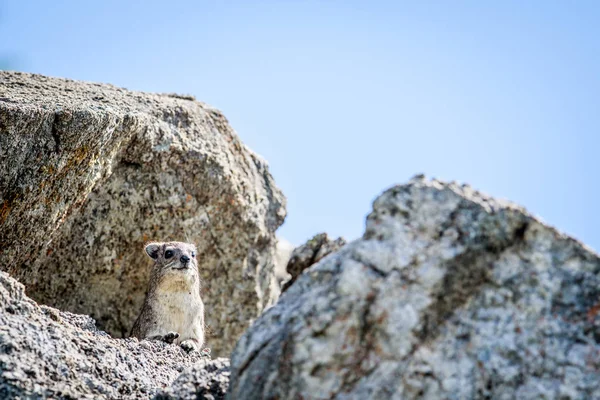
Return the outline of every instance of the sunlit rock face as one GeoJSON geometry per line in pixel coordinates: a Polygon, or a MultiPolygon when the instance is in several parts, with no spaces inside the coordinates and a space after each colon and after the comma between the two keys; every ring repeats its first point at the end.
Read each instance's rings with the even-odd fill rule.
{"type": "Polygon", "coordinates": [[[126,336],[142,304],[152,263],[143,253],[145,241],[183,241],[196,243],[208,332],[207,343],[216,355],[228,355],[234,343],[251,321],[278,298],[279,288],[273,270],[276,241],[274,233],[285,217],[285,198],[276,186],[265,162],[244,145],[219,111],[188,96],[153,94],[129,91],[106,84],[87,83],[14,72],[0,72],[0,244],[0,267],[25,285],[28,295],[37,301],[67,311],[91,315],[100,327],[114,336],[126,336]]]}
{"type": "Polygon", "coordinates": [[[376,199],[363,236],[305,271],[282,295],[277,304],[262,315],[240,339],[232,355],[230,398],[395,399],[479,399],[600,398],[600,259],[592,250],[539,221],[520,207],[484,196],[468,187],[417,178],[407,184],[391,188],[376,199]]]}

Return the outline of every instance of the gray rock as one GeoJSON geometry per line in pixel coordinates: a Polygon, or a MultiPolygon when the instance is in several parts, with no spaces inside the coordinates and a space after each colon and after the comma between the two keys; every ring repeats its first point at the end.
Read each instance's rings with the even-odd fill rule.
{"type": "Polygon", "coordinates": [[[375,200],[364,236],[304,272],[274,306],[265,312],[239,340],[232,356],[230,398],[393,399],[600,399],[600,258],[591,249],[549,227],[516,205],[486,197],[466,186],[414,179],[409,184],[391,188],[375,200]]]}
{"type": "Polygon", "coordinates": [[[197,378],[211,378],[205,383],[215,387],[212,366],[225,364],[220,359],[215,363],[203,360],[199,352],[186,353],[178,345],[168,345],[162,342],[139,341],[135,339],[113,339],[104,332],[96,330],[93,320],[86,316],[62,312],[46,306],[40,306],[24,295],[24,287],[4,272],[0,272],[0,399],[26,398],[81,399],[148,399],[158,391],[167,388],[180,374],[184,369],[193,367],[197,378]],[[209,372],[203,373],[204,367],[209,372]]]}
{"type": "Polygon", "coordinates": [[[279,289],[273,270],[276,239],[274,233],[285,217],[285,198],[275,185],[265,162],[242,143],[219,111],[188,96],[151,94],[129,91],[109,85],[50,78],[38,75],[0,71],[0,267],[26,285],[28,294],[38,302],[73,312],[91,315],[101,328],[116,336],[126,336],[143,302],[151,263],[143,253],[143,244],[148,240],[194,242],[198,247],[198,258],[208,325],[208,344],[216,355],[228,353],[235,341],[252,320],[278,297],[279,289]]]}
{"type": "Polygon", "coordinates": [[[199,400],[203,399],[210,400],[221,400],[225,398],[229,383],[230,368],[229,367],[229,360],[224,358],[219,358],[215,360],[199,362],[191,368],[183,372],[174,382],[170,387],[162,391],[155,396],[154,400],[199,400]]]}
{"type": "Polygon", "coordinates": [[[291,278],[291,275],[287,272],[286,268],[289,260],[294,249],[294,245],[288,241],[279,237],[277,241],[275,260],[274,265],[275,263],[274,269],[275,275],[280,287],[291,278]]]}
{"type": "Polygon", "coordinates": [[[290,279],[286,281],[282,288],[282,292],[288,289],[296,280],[304,270],[317,263],[326,256],[337,251],[346,245],[346,241],[342,237],[332,240],[328,237],[327,233],[321,233],[316,235],[304,244],[294,249],[290,256],[286,269],[290,275],[290,279]]]}

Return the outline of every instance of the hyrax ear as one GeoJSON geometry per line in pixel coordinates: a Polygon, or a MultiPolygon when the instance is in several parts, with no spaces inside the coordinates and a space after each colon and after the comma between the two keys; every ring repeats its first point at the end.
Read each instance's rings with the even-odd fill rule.
{"type": "Polygon", "coordinates": [[[159,257],[159,253],[161,248],[161,244],[160,243],[156,243],[152,242],[154,243],[150,243],[145,246],[145,250],[149,257],[150,257],[155,260],[159,257]]]}

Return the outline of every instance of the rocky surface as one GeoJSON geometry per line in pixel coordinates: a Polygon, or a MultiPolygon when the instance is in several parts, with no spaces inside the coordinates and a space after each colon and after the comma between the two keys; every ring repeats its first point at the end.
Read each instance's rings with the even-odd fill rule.
{"type": "Polygon", "coordinates": [[[280,289],[284,284],[284,283],[290,280],[291,276],[287,271],[287,265],[292,253],[295,248],[293,244],[286,240],[281,238],[278,238],[276,250],[275,263],[275,267],[274,269],[276,278],[278,282],[280,289]]]}
{"type": "Polygon", "coordinates": [[[62,312],[50,307],[38,305],[24,294],[24,287],[5,273],[0,271],[0,399],[23,398],[86,399],[149,399],[159,390],[170,390],[169,386],[185,368],[193,369],[197,387],[205,387],[217,396],[221,396],[226,384],[227,375],[224,371],[228,364],[223,360],[205,360],[197,351],[187,355],[179,346],[133,339],[113,339],[104,332],[96,330],[93,320],[86,316],[62,312]]]}
{"type": "Polygon", "coordinates": [[[274,183],[265,162],[243,145],[222,114],[217,110],[188,96],[151,94],[129,91],[109,85],[79,82],[36,75],[0,71],[0,263],[0,267],[26,285],[28,295],[38,301],[64,310],[91,315],[101,328],[116,336],[126,336],[142,304],[151,262],[142,254],[145,241],[182,241],[195,243],[198,248],[198,261],[207,313],[208,343],[215,355],[226,354],[250,321],[277,298],[279,290],[273,271],[276,239],[274,233],[285,217],[285,199],[274,183]]]}
{"type": "Polygon", "coordinates": [[[364,236],[307,270],[281,297],[275,306],[266,311],[240,339],[233,353],[230,398],[409,399],[423,398],[434,399],[583,399],[600,398],[600,259],[594,252],[543,223],[515,205],[486,197],[466,186],[416,179],[406,185],[390,188],[374,202],[364,236]]]}
{"type": "Polygon", "coordinates": [[[229,383],[230,371],[229,360],[224,358],[220,358],[212,361],[204,361],[197,364],[182,373],[174,382],[170,387],[162,391],[155,396],[154,400],[194,400],[198,399],[213,400],[218,400],[225,399],[229,383]]]}
{"type": "Polygon", "coordinates": [[[330,239],[326,233],[321,233],[316,235],[305,243],[292,251],[286,269],[290,275],[290,279],[282,286],[282,292],[286,290],[291,286],[304,270],[317,263],[326,256],[337,251],[343,247],[347,242],[341,237],[334,240],[330,239]]]}

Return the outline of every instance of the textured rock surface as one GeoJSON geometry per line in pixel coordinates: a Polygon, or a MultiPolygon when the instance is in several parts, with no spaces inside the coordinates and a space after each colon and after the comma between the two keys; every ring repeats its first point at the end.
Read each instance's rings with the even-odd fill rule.
{"type": "Polygon", "coordinates": [[[28,294],[37,301],[68,311],[92,315],[101,328],[116,336],[126,336],[142,304],[151,263],[143,253],[143,243],[149,240],[194,242],[198,247],[198,257],[208,324],[207,344],[215,355],[226,354],[250,321],[277,298],[279,291],[273,271],[275,231],[285,217],[285,199],[274,183],[265,162],[245,147],[220,112],[189,97],[131,92],[108,85],[78,82],[20,73],[0,72],[0,210],[0,268],[9,272],[26,286],[28,294]]]}
{"type": "Polygon", "coordinates": [[[210,361],[200,362],[182,373],[174,382],[170,387],[162,391],[156,395],[154,400],[194,400],[198,399],[215,400],[224,399],[228,388],[230,375],[229,360],[224,358],[221,358],[210,361]]]}
{"type": "MultiPolygon", "coordinates": [[[[86,316],[62,312],[46,306],[39,306],[25,295],[23,286],[5,273],[0,271],[0,399],[25,398],[149,399],[157,390],[166,389],[184,369],[193,366],[198,379],[209,378],[212,386],[212,363],[201,358],[198,352],[187,354],[178,346],[158,342],[138,341],[134,339],[113,339],[105,333],[95,329],[93,320],[86,316]],[[208,373],[203,373],[202,368],[207,368],[208,373]]],[[[218,361],[219,366],[224,362],[218,361]]],[[[197,384],[202,385],[201,379],[197,384]]]]}
{"type": "Polygon", "coordinates": [[[286,290],[291,286],[304,270],[317,263],[324,257],[341,249],[346,243],[345,239],[340,237],[332,241],[326,233],[321,233],[316,235],[305,243],[292,251],[286,269],[291,278],[283,285],[282,292],[286,290]]]}
{"type": "Polygon", "coordinates": [[[240,339],[232,356],[231,398],[322,398],[464,399],[475,398],[512,399],[600,399],[600,258],[588,248],[538,221],[519,207],[480,195],[468,187],[414,179],[411,183],[386,190],[374,203],[363,238],[353,242],[307,271],[284,293],[275,306],[266,311],[240,339]]]}
{"type": "Polygon", "coordinates": [[[282,238],[278,238],[276,250],[275,263],[275,267],[274,269],[276,278],[279,284],[279,288],[283,286],[284,282],[289,281],[291,275],[287,272],[286,268],[289,260],[294,249],[294,245],[282,238]]]}

